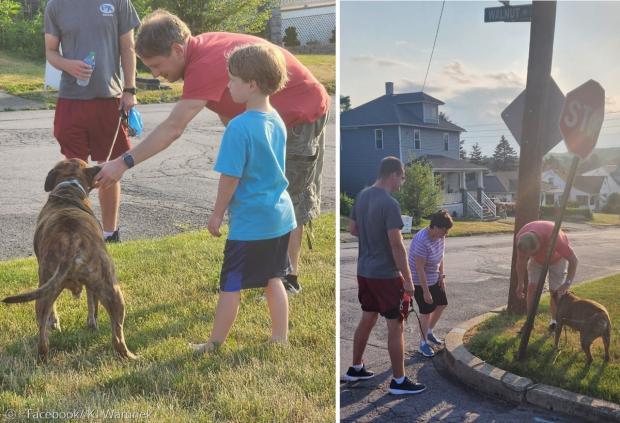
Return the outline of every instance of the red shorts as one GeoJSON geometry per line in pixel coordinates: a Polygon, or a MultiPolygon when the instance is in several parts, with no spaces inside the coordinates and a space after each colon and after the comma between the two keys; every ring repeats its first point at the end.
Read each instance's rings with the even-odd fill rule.
{"type": "Polygon", "coordinates": [[[403,285],[404,281],[402,277],[384,279],[368,278],[358,275],[358,297],[363,311],[372,312],[376,312],[388,319],[399,319],[400,322],[408,316],[411,299],[409,295],[404,292],[403,285]]]}
{"type": "MultiPolygon", "coordinates": [[[[59,98],[57,102],[54,121],[54,135],[61,147],[61,153],[67,158],[79,158],[87,162],[89,156],[93,162],[106,161],[111,150],[114,135],[119,124],[120,110],[119,112],[120,99],[112,98],[85,100],[79,100],[59,98]]],[[[121,123],[110,159],[118,157],[131,148],[126,128],[121,123]]]]}

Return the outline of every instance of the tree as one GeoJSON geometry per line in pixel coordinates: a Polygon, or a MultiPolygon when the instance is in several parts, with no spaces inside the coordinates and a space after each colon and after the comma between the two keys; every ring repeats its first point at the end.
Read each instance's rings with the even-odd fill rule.
{"type": "Polygon", "coordinates": [[[439,112],[439,116],[440,120],[443,120],[447,122],[452,123],[452,122],[448,115],[446,114],[442,111],[443,112],[439,112]]]}
{"type": "Polygon", "coordinates": [[[340,112],[342,113],[351,109],[350,96],[346,96],[340,95],[340,112]]]}
{"type": "Polygon", "coordinates": [[[402,187],[400,193],[395,195],[400,204],[402,211],[412,216],[414,225],[419,225],[422,218],[436,212],[440,205],[442,200],[442,193],[440,180],[434,178],[432,168],[429,162],[424,158],[420,158],[415,160],[405,168],[405,182],[402,187]]]}
{"type": "Polygon", "coordinates": [[[502,135],[500,140],[495,149],[494,153],[492,157],[492,166],[494,170],[514,170],[517,166],[518,158],[516,153],[506,138],[502,135]]]}
{"type": "Polygon", "coordinates": [[[459,143],[459,157],[462,161],[463,160],[467,159],[467,152],[464,147],[465,140],[460,140],[459,143]]]}
{"type": "Polygon", "coordinates": [[[237,32],[251,34],[262,34],[271,15],[270,0],[229,0],[225,1],[211,0],[153,0],[151,9],[163,8],[175,14],[187,24],[193,34],[218,31],[237,32]]]}
{"type": "Polygon", "coordinates": [[[290,47],[298,46],[300,45],[300,41],[298,40],[298,36],[296,28],[291,26],[292,27],[287,27],[285,30],[285,35],[283,38],[283,42],[285,46],[290,47]]]}
{"type": "Polygon", "coordinates": [[[479,144],[476,142],[472,147],[469,160],[473,163],[476,164],[483,164],[484,160],[479,144]]]}

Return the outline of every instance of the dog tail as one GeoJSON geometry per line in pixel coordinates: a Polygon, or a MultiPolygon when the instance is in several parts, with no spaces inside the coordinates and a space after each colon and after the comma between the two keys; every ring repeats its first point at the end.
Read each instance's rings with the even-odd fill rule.
{"type": "Polygon", "coordinates": [[[13,303],[20,303],[32,301],[50,294],[55,289],[59,286],[61,281],[65,279],[72,267],[70,263],[61,269],[62,264],[59,264],[55,272],[46,283],[42,285],[38,288],[30,292],[14,296],[7,297],[2,300],[3,302],[8,304],[13,303]]]}

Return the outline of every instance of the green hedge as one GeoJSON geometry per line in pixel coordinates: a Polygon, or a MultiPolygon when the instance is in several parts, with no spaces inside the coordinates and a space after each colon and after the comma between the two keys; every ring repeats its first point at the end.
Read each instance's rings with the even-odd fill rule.
{"type": "Polygon", "coordinates": [[[349,217],[354,203],[354,199],[346,195],[345,193],[341,193],[340,196],[340,215],[342,216],[349,217]]]}
{"type": "MultiPolygon", "coordinates": [[[[587,208],[566,208],[564,216],[566,218],[574,218],[586,220],[592,220],[593,216],[591,210],[587,208]]],[[[540,209],[540,215],[542,219],[554,220],[556,216],[556,208],[553,206],[542,206],[540,209]]]]}

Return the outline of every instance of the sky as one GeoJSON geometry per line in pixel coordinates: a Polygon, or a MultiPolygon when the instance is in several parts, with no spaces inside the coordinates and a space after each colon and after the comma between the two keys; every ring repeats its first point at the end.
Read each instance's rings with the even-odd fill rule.
{"type": "MultiPolygon", "coordinates": [[[[491,155],[501,136],[505,135],[518,152],[518,145],[501,119],[501,111],[526,88],[530,22],[484,23],[484,8],[503,6],[498,2],[446,1],[424,92],[444,102],[440,108],[453,122],[468,131],[461,134],[468,152],[476,141],[481,146],[483,154],[491,155]]],[[[386,81],[394,82],[394,93],[421,91],[442,7],[442,1],[344,1],[340,2],[340,68],[339,89],[341,95],[350,96],[353,108],[384,94],[386,81]]],[[[551,74],[564,95],[590,79],[597,80],[606,91],[605,118],[597,147],[620,147],[620,28],[620,2],[559,1],[557,7],[552,70],[551,74]]],[[[560,142],[552,151],[565,152],[564,142],[560,142]]],[[[515,1],[511,5],[528,4],[515,1]]]]}

